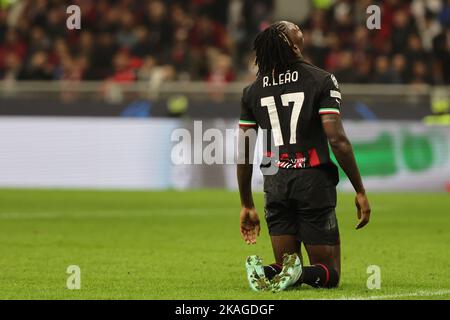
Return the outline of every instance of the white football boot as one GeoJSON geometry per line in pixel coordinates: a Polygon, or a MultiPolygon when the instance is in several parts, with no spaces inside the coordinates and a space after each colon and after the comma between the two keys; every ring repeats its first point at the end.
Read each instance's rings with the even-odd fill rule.
{"type": "Polygon", "coordinates": [[[285,254],[283,257],[283,266],[282,271],[273,278],[271,282],[272,287],[272,291],[275,292],[283,291],[296,284],[300,278],[302,274],[302,264],[300,259],[298,255],[294,253],[290,255],[285,254]]]}
{"type": "Polygon", "coordinates": [[[247,277],[249,284],[250,288],[254,291],[271,291],[271,284],[265,275],[264,268],[262,260],[259,256],[254,255],[247,257],[246,262],[246,267],[247,277]]]}

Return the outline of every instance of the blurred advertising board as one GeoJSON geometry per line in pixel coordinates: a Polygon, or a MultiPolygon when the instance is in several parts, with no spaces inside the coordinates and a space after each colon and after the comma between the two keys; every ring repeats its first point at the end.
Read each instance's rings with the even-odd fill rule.
{"type": "MultiPolygon", "coordinates": [[[[237,122],[223,119],[199,121],[180,119],[144,119],[68,117],[0,117],[0,187],[44,187],[136,189],[162,189],[225,188],[233,190],[237,189],[235,167],[236,139],[237,122]]],[[[377,191],[445,191],[450,185],[450,126],[426,126],[420,122],[400,121],[346,121],[345,126],[352,143],[367,190],[377,191]]],[[[262,190],[262,174],[256,165],[254,171],[254,188],[262,190]]],[[[341,171],[339,189],[351,192],[351,184],[341,171]]]]}

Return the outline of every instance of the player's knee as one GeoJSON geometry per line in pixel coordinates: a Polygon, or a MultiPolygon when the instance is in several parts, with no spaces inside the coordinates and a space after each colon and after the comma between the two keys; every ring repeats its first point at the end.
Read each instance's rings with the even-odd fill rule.
{"type": "Polygon", "coordinates": [[[322,264],[316,264],[311,267],[305,269],[305,273],[303,278],[303,282],[313,287],[318,288],[334,288],[338,287],[340,278],[339,272],[334,268],[328,265],[322,264]]]}
{"type": "Polygon", "coordinates": [[[324,286],[327,288],[337,288],[339,285],[340,275],[336,269],[331,267],[328,267],[329,273],[329,278],[327,284],[324,286]]]}

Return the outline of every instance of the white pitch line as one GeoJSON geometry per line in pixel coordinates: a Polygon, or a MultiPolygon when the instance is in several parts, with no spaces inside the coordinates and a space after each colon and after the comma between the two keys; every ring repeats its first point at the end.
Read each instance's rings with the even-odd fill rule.
{"type": "Polygon", "coordinates": [[[422,290],[424,291],[413,292],[401,294],[382,295],[376,296],[377,295],[371,296],[358,296],[354,297],[348,296],[349,297],[344,296],[336,299],[337,300],[379,300],[392,299],[408,297],[419,297],[438,296],[443,295],[450,294],[450,290],[428,291],[426,291],[422,290]]]}

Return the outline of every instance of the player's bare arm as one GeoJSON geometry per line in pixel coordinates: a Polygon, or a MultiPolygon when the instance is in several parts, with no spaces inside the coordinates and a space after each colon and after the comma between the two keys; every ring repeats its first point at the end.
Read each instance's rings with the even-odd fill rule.
{"type": "Polygon", "coordinates": [[[251,154],[250,150],[254,150],[255,142],[251,139],[247,139],[245,134],[247,130],[256,130],[253,128],[242,127],[239,131],[238,141],[239,149],[239,160],[237,166],[237,176],[241,202],[240,223],[240,230],[243,240],[248,244],[256,244],[256,238],[260,232],[260,222],[259,217],[254,205],[251,185],[253,166],[251,162],[250,154],[251,154]]]}
{"type": "Polygon", "coordinates": [[[352,146],[345,132],[340,116],[335,114],[325,114],[321,116],[323,128],[333,152],[339,164],[351,182],[356,192],[355,202],[357,209],[357,216],[359,221],[355,229],[359,229],[363,227],[369,222],[371,210],[370,206],[360,174],[353,151],[352,146]]]}

